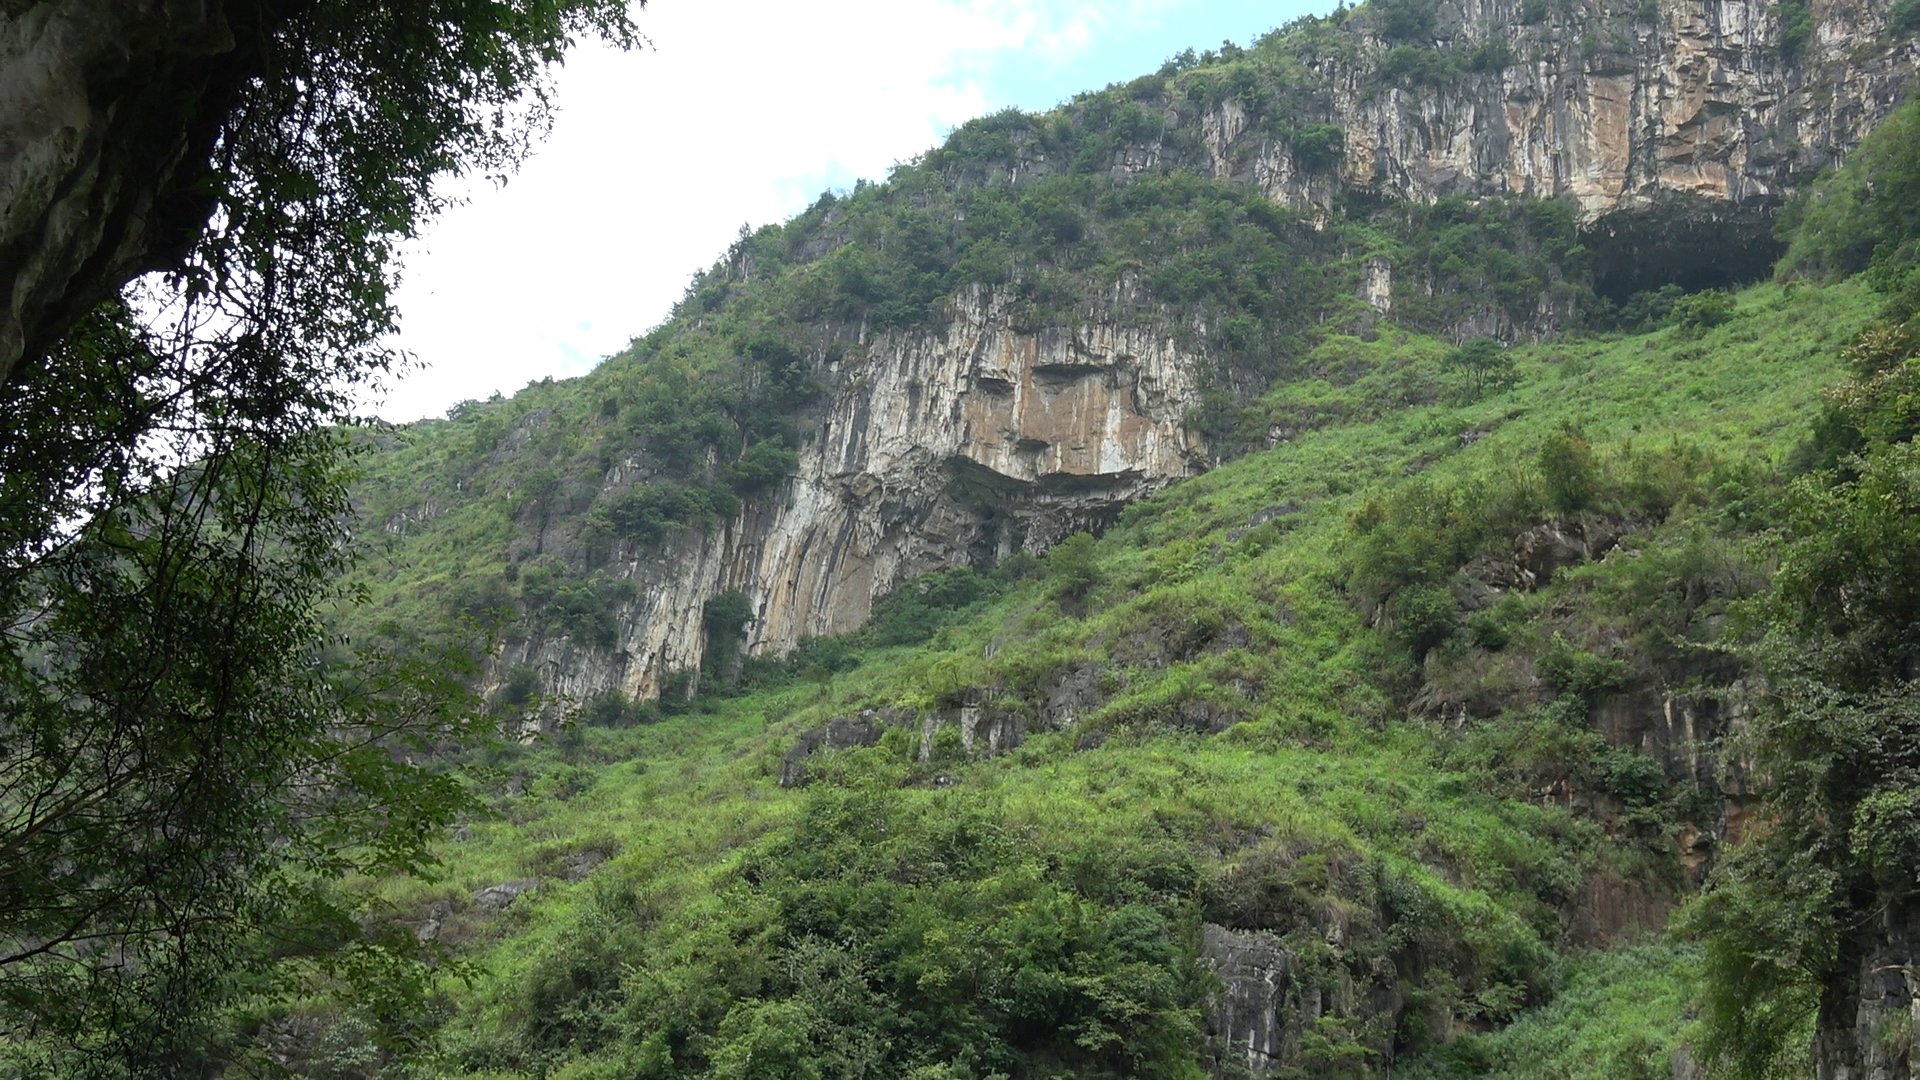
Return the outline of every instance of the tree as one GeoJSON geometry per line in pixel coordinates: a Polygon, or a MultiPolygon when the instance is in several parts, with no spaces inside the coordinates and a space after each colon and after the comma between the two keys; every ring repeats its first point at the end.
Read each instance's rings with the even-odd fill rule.
{"type": "Polygon", "coordinates": [[[1470,394],[1477,397],[1488,388],[1504,381],[1512,374],[1513,361],[1507,351],[1494,339],[1483,337],[1467,342],[1451,351],[1445,359],[1446,366],[1465,372],[1470,394]]]}
{"type": "Polygon", "coordinates": [[[1706,1050],[1740,1076],[1803,1075],[1809,1022],[1821,1075],[1902,1075],[1911,1050],[1913,1005],[1920,997],[1920,619],[1920,447],[1911,439],[1920,410],[1912,390],[1920,373],[1914,335],[1883,324],[1863,335],[1849,350],[1857,378],[1832,396],[1834,406],[1861,436],[1860,451],[1840,468],[1808,475],[1794,485],[1776,591],[1757,612],[1762,635],[1755,647],[1769,690],[1752,723],[1755,755],[1767,781],[1759,819],[1769,824],[1730,856],[1691,915],[1707,942],[1706,1050]]]}
{"type": "Polygon", "coordinates": [[[577,34],[636,40],[622,0],[424,0],[393,2],[212,0],[194,5],[72,0],[5,5],[0,20],[0,268],[0,656],[0,1045],[28,1071],[199,1075],[207,1059],[239,1051],[216,1036],[223,1003],[267,989],[289,959],[356,976],[377,1028],[411,985],[410,938],[356,912],[331,884],[343,873],[418,869],[433,835],[464,803],[459,788],[402,756],[469,730],[462,665],[440,644],[387,648],[329,638],[324,611],[355,599],[334,583],[352,558],[347,480],[355,438],[342,433],[357,394],[405,364],[390,342],[395,248],[446,200],[434,183],[449,174],[504,173],[546,123],[551,69],[577,34]]]}
{"type": "Polygon", "coordinates": [[[1320,123],[1305,125],[1294,134],[1293,145],[1296,160],[1301,168],[1307,171],[1329,171],[1340,163],[1345,149],[1345,131],[1340,125],[1320,123]]]}

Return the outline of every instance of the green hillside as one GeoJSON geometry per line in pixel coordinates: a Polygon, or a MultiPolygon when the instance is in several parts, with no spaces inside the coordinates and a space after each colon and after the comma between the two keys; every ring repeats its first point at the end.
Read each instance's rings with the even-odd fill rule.
{"type": "MultiPolygon", "coordinates": [[[[490,809],[444,844],[437,878],[357,882],[375,918],[444,950],[424,995],[363,1002],[313,994],[251,1021],[305,1075],[532,1077],[1200,1077],[1252,1067],[1219,1049],[1224,956],[1257,941],[1281,1006],[1262,1071],[1277,1076],[1667,1076],[1678,1059],[1737,1075],[1797,1075],[1806,1063],[1816,1001],[1852,977],[1861,911],[1902,912],[1911,884],[1914,517],[1911,255],[1909,110],[1802,211],[1782,280],[1729,292],[1651,291],[1615,304],[1593,289],[1568,206],[1522,200],[1352,207],[1317,228],[1232,184],[1171,171],[1119,186],[1071,167],[1016,188],[974,175],[1032,140],[1069,162],[1139,94],[1190,95],[1248,64],[1278,69],[1309,24],[1252,52],[1083,99],[1046,118],[1000,117],[964,128],[923,162],[740,242],[665,324],[592,374],[379,436],[361,505],[393,544],[364,569],[369,608],[346,616],[359,636],[401,631],[610,643],[620,584],[600,573],[614,543],[655,545],[725,524],[790,470],[834,361],[876,325],[915,329],[958,288],[1013,285],[1041,324],[1093,304],[1126,274],[1151,279],[1148,322],[1187,309],[1216,362],[1216,394],[1192,416],[1222,462],[1046,553],[945,570],[896,588],[862,631],[742,660],[745,599],[707,602],[708,670],[655,700],[553,698],[530,669],[499,672],[488,708],[545,734],[451,757],[490,809]],[[1354,293],[1361,266],[1389,245],[1398,264],[1431,262],[1427,299],[1379,319],[1354,293]],[[1554,335],[1507,323],[1514,346],[1461,331],[1472,304],[1569,300],[1573,329],[1554,335]],[[601,482],[624,458],[647,479],[621,488],[601,482]]],[[[1909,1054],[1912,1032],[1887,1031],[1887,1054],[1909,1054]]]]}
{"type": "Polygon", "coordinates": [[[1772,555],[1765,529],[1820,390],[1840,376],[1835,351],[1876,309],[1872,292],[1849,285],[1745,290],[1719,326],[1516,348],[1501,386],[1475,396],[1444,345],[1406,333],[1324,340],[1314,354],[1346,374],[1285,390],[1349,417],[1142,502],[1098,542],[1067,544],[1046,560],[896,599],[911,644],[820,643],[784,665],[756,665],[738,694],[702,697],[690,712],[638,727],[579,722],[542,744],[498,750],[485,761],[495,815],[447,848],[444,880],[382,889],[390,918],[417,920],[436,910],[472,981],[447,981],[430,1072],[551,1076],[1198,1075],[1207,976],[1194,961],[1202,921],[1274,930],[1298,956],[1299,993],[1326,1010],[1300,1033],[1302,1075],[1340,1075],[1421,1060],[1422,1075],[1623,1075],[1664,1062],[1686,1025],[1686,952],[1589,953],[1591,947],[1658,936],[1666,907],[1690,887],[1675,837],[1720,814],[1719,773],[1688,774],[1631,746],[1613,746],[1587,722],[1599,703],[1642,685],[1710,695],[1727,675],[1718,643],[1728,607],[1765,588],[1772,555]],[[968,753],[948,723],[922,760],[917,726],[882,726],[874,746],[807,756],[805,786],[781,787],[783,758],[805,731],[870,709],[951,710],[964,702],[1031,717],[1075,671],[1097,670],[1085,718],[993,757],[968,753]],[[1486,597],[1475,568],[1511,556],[1515,535],[1550,522],[1617,531],[1619,546],[1534,588],[1486,597]],[[1574,1028],[1552,1003],[1627,965],[1645,990],[1604,995],[1574,1028]],[[1618,925],[1577,927],[1597,887],[1649,898],[1618,925]],[[540,883],[501,913],[483,912],[473,894],[511,880],[540,883]],[[1407,715],[1406,702],[1436,693],[1467,702],[1467,715],[1407,715]],[[1428,385],[1436,404],[1396,409],[1390,393],[1428,385]],[[1474,1035],[1520,1019],[1554,1035],[1474,1035]]]}

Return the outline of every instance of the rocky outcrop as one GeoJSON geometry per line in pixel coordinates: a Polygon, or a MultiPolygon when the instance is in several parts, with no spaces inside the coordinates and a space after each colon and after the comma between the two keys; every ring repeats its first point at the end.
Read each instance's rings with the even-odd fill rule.
{"type": "Polygon", "coordinates": [[[1312,119],[1341,127],[1345,149],[1336,171],[1309,167],[1288,140],[1273,137],[1238,98],[1227,98],[1201,126],[1213,175],[1243,179],[1288,206],[1327,208],[1350,192],[1425,202],[1444,196],[1528,195],[1572,200],[1586,222],[1603,290],[1631,292],[1646,269],[1689,284],[1707,284],[1745,249],[1762,262],[1773,252],[1767,214],[1814,173],[1839,161],[1906,93],[1920,56],[1914,39],[1892,32],[1885,3],[1813,0],[1813,33],[1791,58],[1783,41],[1783,6],[1770,0],[1666,0],[1642,5],[1595,0],[1540,5],[1518,0],[1443,0],[1429,31],[1410,39],[1381,40],[1363,9],[1346,18],[1341,35],[1310,63],[1319,86],[1312,119]],[[1643,257],[1657,248],[1664,261],[1648,268],[1643,257]]]}
{"type": "MultiPolygon", "coordinates": [[[[1523,0],[1441,0],[1431,26],[1412,39],[1382,40],[1364,8],[1322,26],[1305,56],[1312,76],[1288,91],[1287,123],[1338,126],[1345,140],[1336,161],[1308,161],[1247,92],[1222,94],[1197,119],[1163,96],[1169,127],[1152,142],[1115,148],[1115,180],[1156,169],[1193,168],[1254,186],[1276,202],[1331,215],[1355,200],[1525,195],[1561,198],[1577,205],[1603,290],[1623,294],[1660,278],[1698,286],[1758,272],[1773,252],[1770,213],[1815,171],[1836,161],[1904,95],[1919,56],[1911,39],[1892,34],[1884,2],[1813,3],[1814,32],[1791,61],[1783,54],[1781,13],[1771,0],[1533,3],[1523,0]]],[[[805,638],[855,629],[894,585],[931,570],[1037,551],[1076,529],[1098,529],[1128,503],[1207,466],[1205,450],[1181,421],[1201,401],[1207,329],[1198,316],[1160,309],[1137,281],[1125,280],[1067,324],[1028,326],[1008,292],[978,287],[955,296],[937,332],[846,333],[853,347],[816,371],[833,389],[791,480],[717,531],[615,556],[610,575],[633,589],[617,610],[618,640],[610,649],[538,633],[512,646],[495,671],[531,664],[553,696],[581,700],[606,688],[653,697],[674,672],[697,669],[706,651],[702,615],[707,599],[737,589],[753,600],[747,651],[778,655],[805,638]]],[[[1562,532],[1524,539],[1513,587],[1542,585],[1558,568],[1600,555],[1613,539],[1562,532]]],[[[1432,283],[1376,257],[1356,285],[1379,311],[1432,283]]],[[[1455,326],[1460,335],[1536,336],[1561,318],[1544,299],[1537,325],[1455,326]]],[[[1036,142],[1019,152],[1018,176],[1058,169],[1036,142]]],[[[634,482],[615,467],[607,486],[634,482]]]]}
{"type": "Polygon", "coordinates": [[[833,718],[826,726],[806,731],[784,757],[779,782],[782,787],[800,786],[809,780],[805,761],[819,750],[842,750],[875,745],[880,739],[886,727],[899,724],[903,715],[900,710],[882,710],[865,710],[854,716],[833,718]]]}
{"type": "Polygon", "coordinates": [[[45,0],[0,4],[0,268],[0,384],[10,379],[16,363],[46,347],[69,323],[136,274],[179,258],[212,211],[204,182],[219,123],[240,72],[235,26],[221,0],[45,0]]]}
{"type": "Polygon", "coordinates": [[[522,895],[538,888],[539,882],[531,880],[518,880],[488,886],[474,893],[472,899],[475,905],[482,910],[491,912],[503,910],[510,906],[522,895]]]}
{"type": "Polygon", "coordinates": [[[1920,1061],[1920,937],[1920,909],[1909,902],[1895,900],[1876,909],[1865,925],[1850,930],[1842,952],[1849,967],[1846,977],[1829,981],[1825,986],[1813,1047],[1818,1080],[1911,1080],[1920,1061]]]}
{"type": "Polygon", "coordinates": [[[1209,1036],[1221,1066],[1216,1073],[1261,1076],[1272,1074],[1297,1057],[1302,1026],[1317,1018],[1296,1013],[1289,1009],[1293,958],[1278,936],[1268,931],[1238,931],[1211,923],[1202,923],[1201,957],[1221,985],[1208,1013],[1209,1036]]]}
{"type": "Polygon", "coordinates": [[[705,651],[702,612],[708,598],[737,588],[756,604],[747,647],[754,653],[783,653],[805,637],[845,632],[864,624],[876,599],[902,581],[933,570],[1043,550],[1072,531],[1101,529],[1127,504],[1206,467],[1205,446],[1181,422],[1201,398],[1206,358],[1175,338],[1171,314],[1137,315],[1151,307],[1138,287],[1124,283],[1110,298],[1112,311],[1074,326],[1025,327],[1010,297],[990,289],[969,290],[954,301],[941,332],[873,335],[827,372],[834,390],[789,482],[719,530],[616,561],[610,573],[633,583],[633,598],[619,610],[620,638],[614,649],[581,646],[567,638],[537,636],[512,648],[500,667],[530,663],[555,695],[580,699],[612,687],[641,698],[656,695],[672,672],[698,667],[705,651]]]}

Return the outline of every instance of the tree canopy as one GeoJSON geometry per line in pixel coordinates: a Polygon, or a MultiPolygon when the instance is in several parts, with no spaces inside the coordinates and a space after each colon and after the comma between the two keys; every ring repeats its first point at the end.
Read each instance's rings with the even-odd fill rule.
{"type": "MultiPolygon", "coordinates": [[[[101,113],[65,159],[26,138],[20,168],[53,161],[55,197],[9,204],[0,287],[15,321],[0,374],[0,732],[0,1040],[26,1067],[146,1075],[199,1072],[206,1058],[243,1052],[219,1021],[223,1004],[271,989],[270,973],[294,959],[366,981],[371,999],[405,990],[412,939],[349,907],[329,884],[345,872],[419,869],[430,837],[467,804],[455,782],[409,764],[406,751],[465,734],[469,716],[458,660],[433,642],[390,649],[330,638],[324,612],[354,598],[335,583],[354,555],[346,488],[354,439],[344,432],[364,391],[406,364],[392,340],[396,247],[447,201],[442,179],[509,172],[548,123],[553,70],[577,36],[638,40],[624,0],[214,3],[191,15],[96,0],[83,4],[8,6],[0,25],[47,61],[120,51],[84,91],[101,113]],[[115,111],[145,116],[158,99],[175,126],[120,153],[110,149],[115,111]],[[166,235],[136,235],[124,221],[168,206],[166,235]],[[79,187],[93,200],[62,203],[59,192],[79,187]]],[[[28,106],[53,107],[72,86],[6,84],[28,106]]]]}

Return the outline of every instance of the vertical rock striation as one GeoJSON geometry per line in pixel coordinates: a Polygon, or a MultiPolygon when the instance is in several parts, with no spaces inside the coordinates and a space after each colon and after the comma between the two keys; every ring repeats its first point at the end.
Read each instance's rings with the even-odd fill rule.
{"type": "Polygon", "coordinates": [[[1637,264],[1656,248],[1685,282],[1711,285],[1731,257],[1771,258],[1770,214],[1818,171],[1837,163],[1906,93],[1920,56],[1915,40],[1891,31],[1888,5],[1874,0],[1814,0],[1812,34],[1791,57],[1783,43],[1782,6],[1772,0],[1667,0],[1637,5],[1606,2],[1530,5],[1523,0],[1447,0],[1439,5],[1430,37],[1387,42],[1367,32],[1364,13],[1348,21],[1341,40],[1310,65],[1319,87],[1310,107],[1344,132],[1344,156],[1335,171],[1309,167],[1288,140],[1273,137],[1239,99],[1229,98],[1201,121],[1201,133],[1211,174],[1253,184],[1278,203],[1326,210],[1352,194],[1427,202],[1447,196],[1519,195],[1567,199],[1577,203],[1597,250],[1602,288],[1622,295],[1644,285],[1637,264]],[[1467,69],[1440,79],[1408,68],[1411,59],[1453,58],[1467,69]]]}
{"type": "Polygon", "coordinates": [[[1019,551],[1038,552],[1075,530],[1102,528],[1127,504],[1206,466],[1204,445],[1181,424],[1203,391],[1204,358],[1176,340],[1166,316],[1141,320],[1137,287],[1122,284],[1104,315],[1074,326],[1024,327],[1007,295],[976,288],[955,299],[942,332],[879,334],[834,367],[835,390],[790,482],[753,503],[723,529],[617,565],[617,572],[635,585],[635,598],[621,611],[621,642],[611,651],[580,648],[565,639],[535,638],[511,650],[508,661],[534,664],[554,691],[576,698],[609,688],[652,697],[672,672],[698,666],[703,654],[702,607],[714,594],[738,588],[756,604],[748,647],[759,653],[782,653],[805,637],[850,631],[866,621],[875,599],[906,578],[969,561],[987,563],[1019,551]]]}

